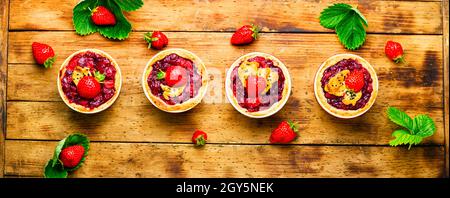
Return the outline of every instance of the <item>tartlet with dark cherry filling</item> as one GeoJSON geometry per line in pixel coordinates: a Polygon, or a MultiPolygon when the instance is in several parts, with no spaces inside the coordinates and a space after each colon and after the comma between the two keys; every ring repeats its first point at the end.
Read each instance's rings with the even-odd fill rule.
{"type": "Polygon", "coordinates": [[[240,57],[232,64],[227,73],[226,80],[226,94],[228,99],[235,109],[247,116],[253,118],[262,118],[270,116],[276,113],[284,106],[288,99],[291,91],[291,80],[286,66],[277,58],[269,54],[258,52],[253,52],[240,57]]]}
{"type": "Polygon", "coordinates": [[[122,82],[120,69],[117,63],[110,55],[103,51],[96,49],[86,49],[75,52],[67,58],[61,66],[58,76],[57,82],[59,93],[65,104],[75,111],[88,114],[100,112],[112,105],[117,98],[120,92],[122,82]]]}
{"type": "Polygon", "coordinates": [[[356,55],[350,54],[340,54],[331,57],[322,64],[316,74],[314,82],[314,88],[316,99],[323,109],[335,117],[344,118],[352,118],[360,116],[370,109],[374,103],[378,92],[378,79],[375,71],[368,61],[356,55]]]}
{"type": "Polygon", "coordinates": [[[150,59],[144,71],[142,79],[142,85],[146,96],[154,106],[163,111],[174,113],[184,112],[191,109],[201,102],[202,99],[206,92],[208,85],[208,75],[204,64],[201,59],[191,52],[183,49],[169,49],[160,52],[150,59]]]}

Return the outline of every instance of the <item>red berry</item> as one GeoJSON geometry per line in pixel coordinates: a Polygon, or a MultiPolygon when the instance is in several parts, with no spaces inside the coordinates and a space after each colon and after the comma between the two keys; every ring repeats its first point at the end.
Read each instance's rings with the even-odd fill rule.
{"type": "Polygon", "coordinates": [[[296,123],[284,121],[280,123],[277,128],[273,130],[269,140],[270,140],[270,143],[288,143],[294,140],[298,135],[296,132],[298,131],[298,127],[296,123]]]}
{"type": "Polygon", "coordinates": [[[149,32],[144,35],[144,40],[148,42],[149,43],[148,48],[152,48],[160,50],[168,45],[168,39],[166,36],[166,35],[159,31],[155,31],[152,33],[149,32]]]}
{"type": "Polygon", "coordinates": [[[180,66],[169,66],[166,71],[164,77],[167,85],[171,87],[179,87],[183,86],[187,83],[188,77],[188,73],[186,69],[180,66]]]}
{"type": "Polygon", "coordinates": [[[400,43],[392,41],[388,41],[385,46],[385,53],[389,59],[393,60],[395,63],[404,62],[403,55],[403,49],[400,43]]]}
{"type": "Polygon", "coordinates": [[[231,40],[231,44],[236,45],[243,45],[251,43],[255,40],[257,39],[259,33],[259,29],[257,26],[249,25],[244,25],[244,26],[238,29],[232,36],[231,40]]]}
{"type": "Polygon", "coordinates": [[[41,65],[44,65],[45,68],[48,68],[52,66],[55,60],[55,54],[52,48],[48,45],[42,43],[34,42],[32,44],[32,50],[34,58],[37,63],[41,65]]]}
{"type": "Polygon", "coordinates": [[[252,75],[248,77],[246,83],[247,93],[249,98],[254,98],[260,95],[261,92],[265,90],[266,86],[267,86],[266,79],[256,76],[252,75]]]}
{"type": "Polygon", "coordinates": [[[364,87],[365,83],[364,78],[364,74],[363,70],[354,70],[346,77],[345,82],[345,86],[346,84],[347,88],[351,89],[355,92],[358,92],[364,87]]]}
{"type": "Polygon", "coordinates": [[[99,6],[92,10],[91,14],[91,18],[94,24],[97,25],[101,26],[114,25],[116,24],[116,19],[113,13],[105,7],[103,6],[99,6]]]}
{"type": "Polygon", "coordinates": [[[196,130],[193,135],[192,138],[192,142],[197,146],[201,146],[205,145],[205,144],[207,140],[207,134],[205,132],[198,130],[196,130]]]}
{"type": "Polygon", "coordinates": [[[79,82],[77,86],[77,91],[81,97],[88,99],[92,99],[94,98],[100,93],[101,89],[100,83],[93,77],[91,76],[84,76],[79,82]]]}
{"type": "Polygon", "coordinates": [[[114,88],[115,83],[114,80],[105,80],[104,83],[105,88],[111,89],[114,88]]]}
{"type": "Polygon", "coordinates": [[[83,158],[85,151],[84,147],[81,145],[74,145],[65,148],[62,150],[59,157],[65,167],[69,168],[73,168],[77,166],[83,158]]]}

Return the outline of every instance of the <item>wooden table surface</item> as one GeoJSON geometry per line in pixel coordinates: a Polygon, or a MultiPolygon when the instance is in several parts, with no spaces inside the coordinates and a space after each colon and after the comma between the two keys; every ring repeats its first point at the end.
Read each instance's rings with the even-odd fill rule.
{"type": "Polygon", "coordinates": [[[364,0],[356,1],[264,0],[242,1],[213,0],[146,1],[142,9],[126,14],[134,29],[126,41],[111,41],[97,34],[82,37],[73,32],[72,11],[78,0],[59,1],[55,0],[0,0],[0,109],[2,126],[0,136],[0,177],[42,177],[43,169],[59,140],[74,132],[86,133],[91,141],[91,148],[84,166],[71,177],[448,177],[448,144],[449,124],[448,33],[449,1],[380,1],[364,0]],[[170,40],[169,48],[184,48],[197,54],[211,71],[215,71],[214,80],[219,86],[211,88],[204,102],[186,113],[170,114],[160,111],[151,105],[142,91],[140,78],[147,62],[157,51],[148,49],[142,34],[153,30],[165,31],[170,40]],[[292,79],[292,94],[285,107],[275,115],[264,119],[250,119],[240,114],[225,100],[223,86],[225,71],[235,59],[244,54],[253,51],[270,53],[281,59],[288,66],[292,79]],[[60,64],[72,53],[83,48],[97,48],[106,51],[116,59],[122,69],[123,85],[119,98],[107,111],[93,115],[85,115],[74,112],[63,103],[57,91],[56,78],[60,64]],[[366,59],[374,66],[379,78],[379,94],[373,107],[364,115],[356,119],[346,120],[334,118],[321,109],[313,94],[313,78],[318,67],[326,58],[338,53],[354,53],[366,59]],[[358,51],[351,51],[344,49],[333,32],[320,26],[318,18],[324,8],[336,2],[344,2],[358,7],[369,22],[367,41],[358,51]],[[405,147],[390,147],[391,133],[398,127],[387,120],[385,110],[390,105],[404,110],[411,116],[424,113],[432,116],[437,126],[436,134],[410,150],[405,147]],[[290,145],[268,145],[271,130],[282,120],[300,121],[300,138],[290,145]],[[260,39],[249,46],[235,47],[228,43],[234,29],[245,23],[253,23],[264,27],[260,39]],[[31,46],[34,40],[52,45],[58,57],[53,68],[45,69],[36,65],[32,57],[31,46]],[[391,39],[402,42],[409,65],[396,65],[384,56],[384,44],[391,39]],[[190,142],[191,133],[197,128],[208,132],[209,142],[204,148],[195,148],[190,142]]]}

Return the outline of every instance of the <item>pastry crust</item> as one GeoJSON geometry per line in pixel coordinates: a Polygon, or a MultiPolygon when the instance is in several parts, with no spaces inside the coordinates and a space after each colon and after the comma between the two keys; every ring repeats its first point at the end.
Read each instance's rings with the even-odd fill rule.
{"type": "Polygon", "coordinates": [[[118,97],[121,89],[122,80],[121,77],[121,72],[120,68],[117,63],[110,55],[105,52],[101,50],[95,49],[84,49],[76,52],[71,55],[65,60],[61,66],[59,71],[57,80],[58,90],[61,97],[67,106],[76,111],[81,113],[90,114],[97,113],[102,111],[106,109],[113,104],[118,97]],[[67,97],[64,93],[62,89],[61,81],[66,71],[66,67],[71,59],[76,55],[82,53],[86,52],[89,51],[100,54],[105,57],[109,59],[116,70],[115,81],[115,92],[112,98],[107,101],[101,105],[95,108],[91,109],[75,103],[71,103],[67,97]]]}
{"type": "Polygon", "coordinates": [[[291,91],[291,79],[287,67],[278,59],[272,55],[260,52],[253,52],[242,56],[235,61],[228,70],[226,78],[225,86],[227,98],[234,108],[244,115],[253,118],[264,118],[272,115],[279,111],[283,107],[287,101],[290,95],[291,91]],[[273,61],[274,65],[281,69],[285,77],[284,88],[282,94],[282,99],[274,104],[269,108],[263,111],[251,112],[244,108],[239,105],[237,100],[232,91],[231,86],[232,81],[231,78],[231,74],[234,68],[240,65],[240,63],[256,56],[260,56],[273,61]]]}
{"type": "Polygon", "coordinates": [[[208,74],[205,65],[201,59],[191,52],[183,49],[177,48],[169,49],[160,52],[151,58],[148,62],[144,70],[142,78],[142,86],[144,90],[145,95],[154,106],[163,111],[173,113],[178,113],[187,111],[193,108],[200,103],[206,92],[208,85],[208,74]],[[181,57],[185,58],[190,60],[196,65],[197,71],[202,77],[202,85],[199,89],[198,94],[193,98],[191,98],[181,104],[170,105],[166,103],[161,99],[157,96],[153,95],[148,84],[147,80],[153,68],[153,64],[158,61],[165,58],[168,55],[172,54],[174,53],[181,57]]]}
{"type": "Polygon", "coordinates": [[[338,54],[327,59],[319,68],[316,74],[314,81],[314,90],[316,98],[321,107],[326,111],[332,115],[336,117],[343,118],[354,118],[359,116],[363,114],[371,108],[375,101],[378,93],[378,79],[375,71],[368,61],[359,56],[351,54],[338,54]],[[334,65],[344,59],[353,59],[360,63],[370,73],[372,80],[373,91],[372,91],[370,99],[364,107],[356,110],[346,110],[338,109],[328,103],[326,97],[325,99],[325,94],[321,86],[321,80],[326,69],[334,65]]]}

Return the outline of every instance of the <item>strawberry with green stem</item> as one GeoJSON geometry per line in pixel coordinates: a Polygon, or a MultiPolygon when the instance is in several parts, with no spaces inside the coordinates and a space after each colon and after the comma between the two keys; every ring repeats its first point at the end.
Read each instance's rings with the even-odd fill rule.
{"type": "Polygon", "coordinates": [[[152,48],[160,50],[161,49],[162,49],[168,45],[168,39],[166,35],[159,31],[155,31],[153,32],[149,32],[144,35],[144,39],[148,44],[148,48],[152,48]]]}
{"type": "Polygon", "coordinates": [[[202,146],[206,144],[207,138],[207,134],[204,132],[200,130],[196,130],[193,135],[191,139],[193,143],[197,146],[202,146]]]}
{"type": "Polygon", "coordinates": [[[232,36],[231,41],[230,39],[231,44],[236,45],[244,45],[252,43],[252,42],[258,38],[260,29],[258,26],[252,25],[244,25],[235,32],[232,36]]]}
{"type": "Polygon", "coordinates": [[[277,128],[273,130],[269,140],[270,140],[270,143],[275,144],[285,144],[291,142],[297,138],[298,136],[297,131],[298,133],[299,128],[298,124],[294,122],[290,121],[282,121],[278,126],[277,128]]]}
{"type": "Polygon", "coordinates": [[[41,43],[35,42],[33,42],[32,45],[32,50],[33,56],[35,60],[39,65],[43,65],[46,68],[50,68],[53,64],[55,60],[55,54],[53,50],[49,45],[41,43]]]}

